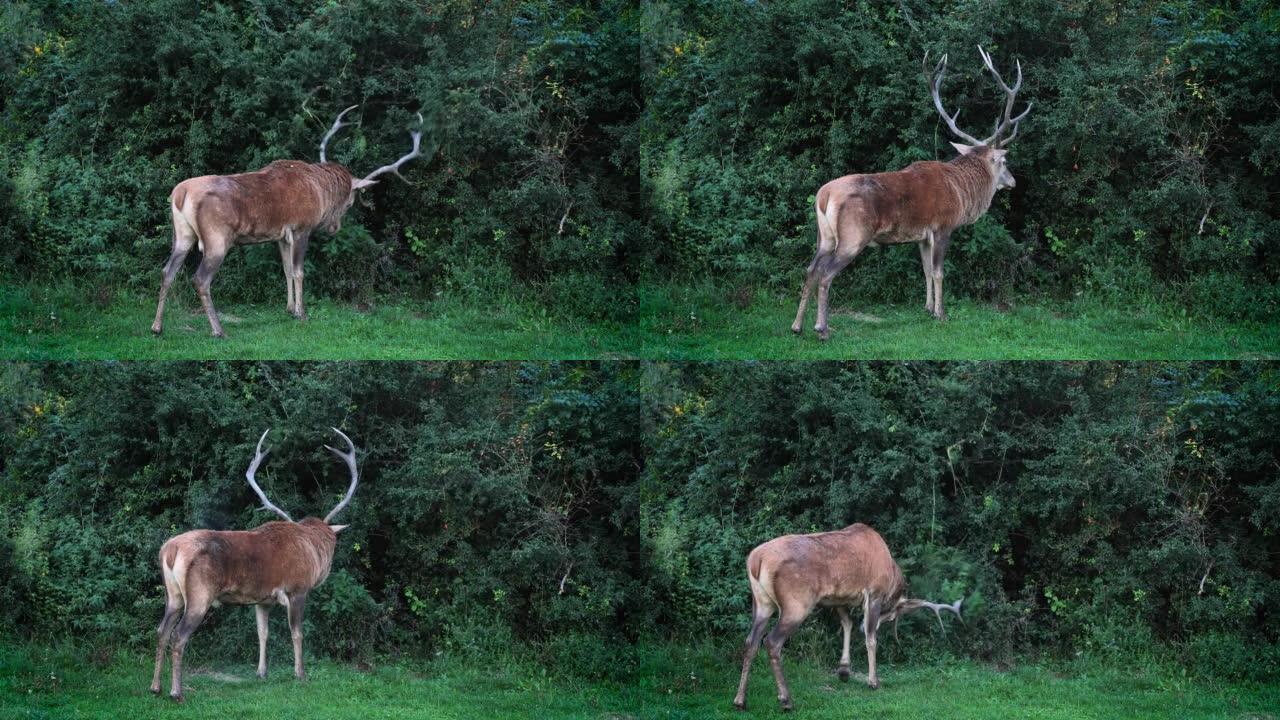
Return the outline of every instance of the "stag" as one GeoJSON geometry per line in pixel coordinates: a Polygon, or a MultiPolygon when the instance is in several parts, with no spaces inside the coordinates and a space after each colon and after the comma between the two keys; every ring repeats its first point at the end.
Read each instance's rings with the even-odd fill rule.
{"type": "Polygon", "coordinates": [[[792,331],[800,334],[811,290],[818,289],[816,330],[821,340],[829,339],[828,318],[829,288],[834,278],[868,245],[918,243],[926,284],[926,310],[939,320],[945,320],[942,288],[943,261],[953,230],[976,222],[988,209],[997,190],[1016,186],[1006,161],[1007,145],[1016,137],[1019,123],[1030,111],[1031,103],[1017,117],[1011,114],[1023,79],[1019,61],[1014,86],[1005,84],[987,52],[978,47],[982,60],[1005,94],[1004,108],[991,136],[979,141],[956,126],[959,111],[948,116],[940,97],[940,87],[948,60],[945,54],[930,74],[927,52],[923,61],[934,104],[952,134],[968,143],[951,143],[960,154],[949,162],[917,161],[901,171],[848,175],[829,182],[818,190],[815,206],[818,234],[816,253],[807,270],[792,331]]]}
{"type": "Polygon", "coordinates": [[[326,161],[326,143],[345,125],[341,119],[357,106],[343,109],[320,143],[319,164],[292,160],[276,160],[258,171],[225,176],[211,175],[187,179],[175,186],[170,196],[174,238],[170,256],[164,268],[156,316],[151,329],[158,336],[162,331],[164,306],[169,289],[193,244],[203,255],[193,281],[215,337],[225,337],[210,295],[211,282],[231,246],[277,242],[287,284],[287,309],[297,320],[307,319],[303,299],[303,265],[311,233],[317,229],[332,234],[339,231],[342,218],[353,203],[357,191],[376,184],[375,178],[388,172],[403,178],[398,171],[406,162],[420,156],[421,131],[411,131],[412,150],[393,164],[382,166],[359,180],[342,164],[326,161]]]}
{"type": "Polygon", "coordinates": [[[338,533],[348,526],[328,523],[350,503],[359,482],[354,444],[342,431],[332,428],[349,446],[346,451],[324,446],[346,463],[352,480],[345,496],[322,520],[311,516],[296,522],[284,511],[272,504],[255,480],[256,471],[269,450],[262,450],[268,431],[262,434],[245,477],[266,508],[284,520],[268,522],[248,531],[193,530],[171,538],[163,544],[159,556],[166,593],[166,608],[159,627],[155,669],[150,691],[159,695],[164,652],[177,626],[171,649],[171,697],[182,702],[182,664],[185,647],[212,605],[223,603],[255,606],[259,645],[258,678],[266,678],[266,648],[270,605],[278,603],[286,608],[293,644],[295,677],[304,679],[302,648],[304,609],[309,592],[324,582],[330,571],[338,533]]]}
{"type": "Polygon", "coordinates": [[[744,711],[749,671],[772,613],[779,612],[779,620],[765,640],[782,710],[791,710],[792,702],[780,660],[784,643],[816,606],[834,607],[843,628],[843,649],[837,672],[842,682],[849,679],[850,645],[853,623],[848,609],[861,603],[863,611],[862,625],[868,657],[868,685],[874,689],[880,687],[876,665],[876,632],[883,622],[896,621],[906,613],[923,607],[933,611],[941,624],[940,611],[945,610],[960,616],[961,599],[949,605],[904,597],[908,586],[882,537],[868,525],[857,523],[841,530],[814,534],[781,536],[757,546],[747,557],[747,571],[753,599],[753,623],[745,644],[740,684],[733,704],[744,711]]]}

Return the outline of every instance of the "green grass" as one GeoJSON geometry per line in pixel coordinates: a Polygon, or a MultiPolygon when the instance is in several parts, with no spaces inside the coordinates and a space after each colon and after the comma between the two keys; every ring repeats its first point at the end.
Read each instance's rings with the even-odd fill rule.
{"type": "MultiPolygon", "coordinates": [[[[149,693],[152,656],[139,652],[108,653],[36,646],[0,646],[0,718],[212,718],[264,717],[335,718],[594,718],[602,720],[781,717],[766,656],[756,657],[745,715],[731,706],[738,676],[736,648],[662,647],[640,649],[633,681],[601,682],[555,676],[531,661],[439,659],[428,663],[408,661],[378,665],[309,661],[307,682],[294,682],[288,657],[275,658],[267,681],[256,680],[251,658],[239,663],[209,663],[189,654],[183,705],[149,693]]],[[[839,682],[828,667],[790,654],[785,661],[797,718],[955,718],[1221,718],[1274,720],[1280,701],[1280,685],[1241,685],[1190,679],[1177,669],[1146,663],[1112,666],[1082,660],[1060,666],[1032,664],[1001,668],[956,659],[902,666],[881,661],[881,689],[872,692],[856,674],[847,684],[839,682]]]]}
{"type": "MultiPolygon", "coordinates": [[[[1241,686],[1190,680],[1178,670],[1135,663],[1129,667],[1109,667],[1096,662],[1080,661],[1059,667],[1034,664],[998,668],[969,661],[947,660],[905,667],[884,663],[886,643],[882,642],[879,669],[881,688],[872,691],[865,685],[865,655],[859,645],[854,651],[854,676],[844,684],[833,674],[834,656],[828,666],[784,653],[784,666],[795,709],[792,716],[815,718],[1029,718],[1061,720],[1084,718],[1226,718],[1273,720],[1280,705],[1280,686],[1241,686]]],[[[641,663],[637,687],[646,717],[692,720],[707,718],[782,718],[766,653],[762,651],[753,664],[745,714],[732,708],[740,669],[737,644],[714,650],[707,648],[668,649],[651,655],[641,663]]]]}
{"type": "Polygon", "coordinates": [[[772,359],[1257,359],[1280,357],[1280,323],[1262,324],[1231,323],[1191,318],[1171,308],[1155,306],[1121,307],[1085,300],[1060,305],[1044,298],[1001,306],[954,299],[947,302],[948,321],[937,322],[923,310],[923,301],[882,306],[862,306],[832,290],[831,339],[822,343],[812,329],[817,314],[812,301],[800,336],[790,331],[799,297],[761,292],[730,292],[722,289],[667,286],[647,288],[640,293],[641,347],[634,353],[642,357],[697,360],[772,359]]]}
{"type": "Polygon", "coordinates": [[[483,303],[449,299],[424,302],[398,300],[348,305],[322,299],[308,300],[308,321],[299,322],[286,313],[283,302],[239,303],[224,301],[217,304],[227,338],[215,339],[193,291],[176,286],[166,309],[164,334],[156,338],[149,330],[155,313],[155,298],[132,293],[76,293],[71,288],[11,287],[0,289],[0,359],[57,360],[104,359],[141,360],[164,359],[566,359],[615,357],[624,352],[628,331],[617,325],[553,317],[537,304],[496,297],[483,303]]]}
{"type": "Polygon", "coordinates": [[[997,306],[959,299],[948,303],[949,321],[937,323],[914,303],[854,308],[851,300],[834,296],[830,342],[820,342],[812,331],[813,309],[800,337],[789,332],[797,298],[769,292],[742,293],[674,285],[641,287],[638,292],[639,313],[633,322],[602,322],[553,313],[534,301],[499,298],[479,302],[447,297],[431,301],[396,299],[356,305],[315,298],[308,305],[310,320],[301,323],[288,316],[281,303],[220,303],[227,339],[213,339],[192,291],[176,292],[166,313],[165,334],[152,337],[153,296],[123,292],[77,293],[71,289],[24,286],[0,288],[0,360],[155,359],[690,359],[1262,359],[1280,357],[1280,323],[1234,323],[1190,317],[1170,307],[1108,305],[1086,299],[1060,305],[1046,299],[997,306]]]}
{"type": "Polygon", "coordinates": [[[126,718],[133,720],[168,718],[226,720],[230,718],[337,718],[367,720],[386,718],[613,718],[627,715],[636,702],[629,687],[549,677],[543,669],[529,662],[515,665],[497,661],[487,664],[443,660],[425,664],[347,665],[326,661],[308,662],[306,682],[293,680],[291,659],[283,657],[270,667],[267,680],[256,680],[254,659],[238,663],[204,663],[189,651],[182,705],[168,699],[167,663],[161,697],[149,693],[153,655],[134,652],[107,654],[26,646],[0,648],[0,718],[126,718]]]}

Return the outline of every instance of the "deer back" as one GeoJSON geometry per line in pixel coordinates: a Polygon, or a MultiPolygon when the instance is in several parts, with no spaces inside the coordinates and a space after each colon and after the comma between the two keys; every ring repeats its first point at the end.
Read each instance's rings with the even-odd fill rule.
{"type": "Polygon", "coordinates": [[[232,603],[254,603],[271,601],[280,590],[289,593],[306,592],[323,582],[329,573],[336,544],[336,533],[324,522],[315,518],[307,518],[297,523],[274,521],[246,531],[194,530],[172,538],[161,548],[161,561],[166,577],[172,577],[187,592],[197,584],[215,600],[232,603]]]}
{"type": "Polygon", "coordinates": [[[881,536],[869,526],[859,523],[839,531],[778,537],[755,548],[748,557],[748,570],[753,582],[759,582],[768,595],[782,605],[797,603],[807,606],[860,604],[864,590],[884,602],[895,600],[905,589],[905,580],[881,536]]]}
{"type": "Polygon", "coordinates": [[[201,238],[209,231],[225,232],[229,237],[263,240],[279,239],[286,227],[308,231],[321,226],[334,226],[348,207],[352,191],[352,177],[345,167],[336,163],[315,164],[291,160],[278,160],[257,171],[231,175],[211,175],[188,179],[176,186],[171,194],[173,207],[191,219],[201,238]]]}

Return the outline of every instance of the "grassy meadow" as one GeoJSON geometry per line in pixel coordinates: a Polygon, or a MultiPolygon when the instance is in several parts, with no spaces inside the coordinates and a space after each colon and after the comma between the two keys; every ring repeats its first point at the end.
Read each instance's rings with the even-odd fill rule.
{"type": "MultiPolygon", "coordinates": [[[[383,664],[310,661],[306,683],[293,681],[287,656],[276,657],[267,681],[256,680],[251,657],[240,663],[210,663],[190,654],[183,705],[149,693],[150,653],[77,651],[70,647],[11,646],[0,649],[0,718],[127,717],[137,720],[156,718],[299,717],[316,718],[597,718],[602,720],[776,717],[780,715],[766,657],[761,653],[753,669],[746,714],[730,705],[739,673],[735,647],[662,647],[639,650],[634,682],[605,682],[555,676],[529,661],[400,661],[383,664]]],[[[790,653],[785,662],[798,717],[963,718],[1013,717],[1071,720],[1079,718],[1223,718],[1273,720],[1280,705],[1280,686],[1222,684],[1192,679],[1168,666],[1138,663],[1128,668],[1083,660],[1072,663],[995,666],[956,659],[904,666],[881,662],[881,689],[872,692],[859,674],[842,684],[824,664],[790,653]]]]}
{"type": "Polygon", "coordinates": [[[1021,304],[991,304],[962,299],[948,301],[948,321],[937,323],[916,303],[862,306],[838,296],[833,299],[830,341],[820,342],[811,328],[815,318],[812,304],[801,336],[789,332],[797,298],[782,293],[674,285],[642,286],[635,294],[638,311],[630,321],[586,320],[551,311],[542,303],[513,296],[482,301],[445,296],[431,301],[395,298],[355,304],[318,298],[308,300],[309,321],[299,323],[287,314],[281,302],[219,302],[227,339],[212,338],[200,304],[188,287],[172,293],[162,337],[149,333],[156,300],[151,295],[128,291],[79,293],[71,288],[28,285],[0,289],[0,360],[163,359],[581,359],[637,358],[667,360],[798,359],[1261,359],[1280,357],[1280,324],[1236,323],[1189,316],[1169,305],[1125,306],[1084,299],[1064,303],[1038,297],[1021,304]]]}
{"type": "Polygon", "coordinates": [[[493,299],[483,303],[449,299],[430,301],[392,299],[382,302],[352,304],[308,297],[308,320],[300,323],[287,313],[282,302],[217,302],[226,339],[212,338],[207,320],[193,290],[175,285],[166,309],[164,333],[158,337],[149,332],[155,309],[155,298],[141,293],[76,293],[72,288],[13,287],[0,290],[0,360],[53,360],[268,359],[272,360],[421,359],[568,359],[613,357],[627,351],[629,330],[620,326],[552,317],[538,304],[509,298],[493,299]]]}
{"type": "MultiPolygon", "coordinates": [[[[1160,666],[1136,665],[1125,669],[1087,660],[1059,666],[1035,664],[995,666],[964,660],[941,660],[935,663],[903,666],[883,662],[885,643],[881,642],[880,689],[872,690],[865,685],[865,656],[858,647],[854,653],[854,674],[847,683],[840,682],[833,672],[835,657],[827,665],[792,654],[783,656],[796,716],[820,718],[1033,718],[1049,720],[1073,720],[1087,718],[1232,718],[1273,719],[1280,704],[1280,686],[1239,686],[1191,680],[1177,670],[1160,666]]],[[[715,650],[700,647],[668,651],[641,665],[639,695],[647,717],[679,719],[781,717],[767,655],[758,654],[751,675],[745,714],[731,706],[740,670],[736,645],[715,650]]]]}

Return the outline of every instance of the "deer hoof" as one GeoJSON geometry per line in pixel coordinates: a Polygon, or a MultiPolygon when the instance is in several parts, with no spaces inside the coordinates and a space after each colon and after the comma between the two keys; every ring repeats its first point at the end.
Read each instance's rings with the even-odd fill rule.
{"type": "Polygon", "coordinates": [[[868,680],[868,688],[875,690],[879,689],[880,685],[878,678],[873,678],[868,680]]]}
{"type": "Polygon", "coordinates": [[[746,702],[744,701],[735,700],[733,704],[736,709],[740,711],[745,711],[747,708],[746,702]]]}
{"type": "Polygon", "coordinates": [[[850,675],[850,668],[843,665],[837,668],[837,675],[842,682],[848,682],[850,675]]]}
{"type": "Polygon", "coordinates": [[[171,694],[170,696],[173,701],[180,704],[184,702],[184,695],[180,694],[171,694]]]}
{"type": "Polygon", "coordinates": [[[265,671],[261,672],[257,672],[256,677],[260,680],[264,680],[268,677],[265,671]]]}
{"type": "Polygon", "coordinates": [[[153,324],[151,331],[154,335],[159,336],[162,334],[162,326],[153,324]]]}
{"type": "Polygon", "coordinates": [[[793,709],[792,700],[789,697],[780,699],[780,707],[783,712],[789,712],[793,709]]]}
{"type": "Polygon", "coordinates": [[[161,688],[157,685],[154,685],[150,687],[150,692],[158,696],[161,692],[161,688]]]}
{"type": "Polygon", "coordinates": [[[824,329],[818,332],[819,339],[824,342],[828,341],[830,337],[830,333],[828,329],[824,329]]]}

